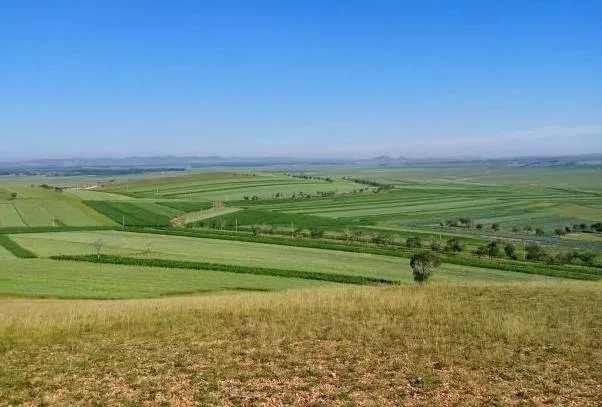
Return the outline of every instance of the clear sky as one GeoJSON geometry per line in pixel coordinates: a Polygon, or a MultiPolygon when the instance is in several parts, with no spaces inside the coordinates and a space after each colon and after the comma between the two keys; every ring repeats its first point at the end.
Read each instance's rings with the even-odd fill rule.
{"type": "Polygon", "coordinates": [[[368,157],[382,154],[410,156],[497,156],[602,152],[602,1],[509,1],[255,0],[251,1],[153,0],[0,0],[0,160],[48,157],[153,155],[157,154],[247,156],[279,155],[296,156],[368,157]]]}

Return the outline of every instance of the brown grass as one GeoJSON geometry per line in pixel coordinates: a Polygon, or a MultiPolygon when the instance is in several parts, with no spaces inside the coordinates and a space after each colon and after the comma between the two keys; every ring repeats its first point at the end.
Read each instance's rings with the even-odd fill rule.
{"type": "Polygon", "coordinates": [[[52,405],[191,406],[195,405],[258,406],[600,406],[602,390],[602,292],[600,284],[530,284],[519,285],[317,289],[291,292],[122,301],[0,300],[0,405],[52,405]]]}

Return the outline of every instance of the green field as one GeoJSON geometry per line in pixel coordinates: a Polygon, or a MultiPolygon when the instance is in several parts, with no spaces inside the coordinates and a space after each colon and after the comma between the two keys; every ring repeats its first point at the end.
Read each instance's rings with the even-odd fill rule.
{"type": "Polygon", "coordinates": [[[18,195],[15,199],[0,199],[0,228],[7,227],[27,227],[54,226],[69,226],[104,226],[115,225],[110,219],[91,209],[76,198],[64,193],[18,184],[9,184],[5,189],[18,195]]]}
{"type": "Polygon", "coordinates": [[[227,290],[260,290],[265,291],[333,285],[332,283],[293,278],[283,278],[212,271],[199,271],[82,263],[36,259],[34,260],[0,260],[0,296],[67,298],[113,299],[142,298],[215,292],[227,290]]]}
{"type": "Polygon", "coordinates": [[[317,180],[305,180],[279,175],[273,175],[265,173],[242,174],[238,173],[200,173],[190,175],[166,177],[162,179],[148,180],[143,180],[107,186],[106,191],[111,192],[123,193],[140,198],[195,199],[201,199],[213,201],[220,201],[243,200],[245,196],[250,198],[256,196],[261,199],[269,199],[278,194],[284,197],[289,197],[300,192],[306,194],[315,195],[319,192],[326,192],[330,191],[338,193],[350,192],[357,188],[353,183],[338,179],[331,183],[317,180]]]}
{"type": "Polygon", "coordinates": [[[1,245],[0,246],[0,260],[10,259],[14,259],[12,258],[16,257],[1,245]]]}
{"type": "MultiPolygon", "coordinates": [[[[144,234],[112,231],[87,232],[28,233],[10,236],[14,241],[40,256],[45,257],[63,254],[95,254],[94,242],[99,240],[103,241],[102,254],[147,257],[177,260],[195,261],[294,270],[311,271],[382,278],[411,283],[411,272],[408,259],[368,254],[343,252],[328,250],[233,241],[144,234]]],[[[463,282],[496,281],[500,282],[551,279],[541,276],[446,264],[439,268],[433,278],[432,282],[463,282]]]]}
{"type": "Polygon", "coordinates": [[[182,211],[153,202],[121,201],[85,201],[85,204],[117,223],[132,226],[169,226],[173,217],[180,215],[182,211]]]}
{"type": "Polygon", "coordinates": [[[303,405],[373,406],[388,405],[483,405],[502,406],[569,405],[598,406],[597,384],[600,380],[600,283],[567,279],[600,279],[600,262],[560,264],[552,257],[536,261],[522,260],[525,244],[536,241],[552,256],[572,251],[602,253],[602,241],[593,229],[575,231],[561,237],[552,235],[555,228],[599,222],[602,218],[602,187],[596,172],[571,170],[451,168],[426,168],[326,170],[312,174],[335,181],[308,180],[264,172],[172,174],[96,181],[104,192],[77,190],[58,192],[28,185],[24,180],[2,184],[0,194],[0,405],[303,405]],[[441,252],[443,263],[424,286],[413,285],[407,238],[421,236],[423,249],[459,236],[465,248],[461,253],[441,252]],[[519,259],[477,257],[471,252],[495,239],[516,244],[519,259]],[[392,190],[379,191],[343,177],[395,185],[392,190]],[[444,223],[462,217],[472,218],[473,228],[444,223]],[[521,229],[526,225],[545,229],[543,237],[521,229]],[[82,255],[61,261],[50,256],[82,255]],[[34,228],[48,225],[54,215],[56,228],[34,228]],[[103,227],[107,230],[80,229],[76,226],[103,227]],[[497,221],[502,230],[490,228],[497,221]]]}

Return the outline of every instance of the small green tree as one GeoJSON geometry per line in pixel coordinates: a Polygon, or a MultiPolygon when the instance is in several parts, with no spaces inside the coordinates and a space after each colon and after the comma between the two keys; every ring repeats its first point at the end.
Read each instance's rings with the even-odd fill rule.
{"type": "Polygon", "coordinates": [[[516,252],[516,248],[514,244],[510,243],[506,243],[504,246],[504,251],[507,257],[511,259],[516,260],[518,256],[517,256],[516,252]]]}
{"type": "Polygon", "coordinates": [[[499,242],[497,241],[491,241],[487,246],[487,253],[490,258],[496,257],[500,257],[501,252],[501,248],[499,242]]]}
{"type": "Polygon", "coordinates": [[[501,228],[499,223],[493,223],[491,227],[494,231],[499,231],[501,228]]]}
{"type": "Polygon", "coordinates": [[[464,250],[464,246],[460,239],[456,237],[453,238],[448,240],[445,248],[447,252],[454,253],[454,254],[460,252],[464,250]]]}
{"type": "Polygon", "coordinates": [[[413,273],[413,277],[414,281],[420,284],[425,284],[432,273],[433,269],[440,265],[440,260],[438,256],[431,251],[422,251],[413,255],[410,260],[410,265],[412,269],[413,273]]]}
{"type": "Polygon", "coordinates": [[[545,232],[540,228],[536,228],[535,231],[536,236],[541,236],[545,235],[545,232]]]}
{"type": "Polygon", "coordinates": [[[536,243],[533,242],[526,246],[526,258],[527,260],[536,261],[543,261],[547,260],[548,256],[544,249],[536,243]]]}
{"type": "Polygon", "coordinates": [[[486,256],[488,253],[488,251],[487,246],[481,245],[475,250],[475,254],[476,254],[480,257],[486,256]]]}
{"type": "Polygon", "coordinates": [[[585,265],[592,266],[594,265],[596,257],[597,256],[595,252],[583,252],[578,255],[578,257],[585,265]]]}
{"type": "Polygon", "coordinates": [[[422,242],[420,238],[418,237],[408,237],[406,241],[406,246],[410,249],[420,248],[422,246],[422,242]]]}

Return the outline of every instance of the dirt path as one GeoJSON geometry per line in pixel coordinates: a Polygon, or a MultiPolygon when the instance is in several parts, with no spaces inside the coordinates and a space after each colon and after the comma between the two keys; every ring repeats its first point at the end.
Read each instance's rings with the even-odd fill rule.
{"type": "Polygon", "coordinates": [[[177,226],[184,226],[189,223],[195,222],[211,218],[218,216],[236,212],[240,210],[240,208],[224,207],[219,208],[213,208],[205,210],[194,212],[190,212],[172,219],[172,225],[177,226]]]}

